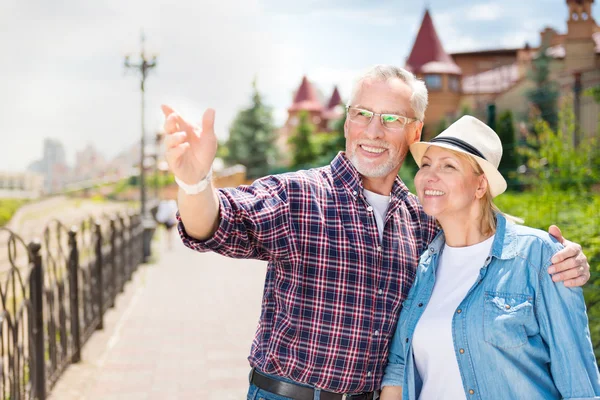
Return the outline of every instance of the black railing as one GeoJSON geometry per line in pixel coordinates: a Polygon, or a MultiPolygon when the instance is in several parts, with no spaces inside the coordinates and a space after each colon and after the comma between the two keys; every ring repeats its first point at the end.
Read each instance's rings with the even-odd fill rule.
{"type": "Polygon", "coordinates": [[[114,306],[116,296],[122,292],[143,258],[143,228],[139,214],[106,216],[98,220],[87,219],[69,229],[58,220],[51,221],[43,231],[43,243],[35,240],[28,244],[15,233],[5,228],[0,228],[0,234],[6,235],[6,260],[0,259],[0,298],[1,302],[0,319],[0,397],[11,400],[30,399],[44,400],[68,365],[81,361],[81,348],[96,330],[103,329],[103,316],[107,309],[114,306]]]}

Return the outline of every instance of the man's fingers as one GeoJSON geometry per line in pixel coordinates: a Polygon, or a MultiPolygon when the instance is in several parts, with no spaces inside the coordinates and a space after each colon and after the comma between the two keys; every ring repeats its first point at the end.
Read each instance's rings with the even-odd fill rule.
{"type": "MultiPolygon", "coordinates": [[[[554,282],[565,281],[571,279],[577,278],[581,276],[585,273],[585,268],[582,266],[577,266],[571,265],[571,268],[569,268],[553,275],[552,278],[554,282]]],[[[572,264],[570,260],[563,262],[572,264]]]]}
{"type": "Polygon", "coordinates": [[[555,225],[551,225],[548,230],[548,231],[559,243],[564,244],[564,238],[559,227],[555,225]]]}
{"type": "Polygon", "coordinates": [[[172,134],[165,137],[165,143],[166,149],[170,149],[176,146],[177,146],[185,141],[187,137],[186,133],[179,131],[181,132],[176,132],[172,134]]]}
{"type": "Polygon", "coordinates": [[[565,281],[564,284],[567,287],[573,287],[582,286],[587,282],[589,278],[589,274],[585,274],[576,278],[565,281]]]}
{"type": "Polygon", "coordinates": [[[206,133],[214,135],[215,110],[210,108],[209,108],[204,112],[202,120],[202,130],[203,134],[206,133]]]}
{"type": "Polygon", "coordinates": [[[161,109],[165,117],[167,117],[171,114],[175,112],[174,111],[170,106],[166,105],[161,105],[161,109]]]}
{"type": "Polygon", "coordinates": [[[189,142],[184,142],[182,143],[169,149],[166,154],[168,162],[171,167],[172,167],[174,162],[175,164],[179,158],[190,148],[190,146],[189,142]]]}
{"type": "Polygon", "coordinates": [[[553,256],[551,260],[553,264],[559,263],[569,258],[577,256],[581,253],[581,247],[577,244],[567,241],[565,241],[565,247],[559,251],[553,256]]]}

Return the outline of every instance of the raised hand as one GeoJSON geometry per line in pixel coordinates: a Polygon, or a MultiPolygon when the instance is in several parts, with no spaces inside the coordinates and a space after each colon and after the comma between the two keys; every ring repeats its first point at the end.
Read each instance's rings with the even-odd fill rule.
{"type": "Polygon", "coordinates": [[[169,106],[163,105],[161,107],[166,119],[164,124],[166,153],[166,160],[171,170],[177,178],[186,183],[192,185],[197,183],[207,175],[215,158],[218,143],[214,130],[215,111],[211,109],[205,110],[202,120],[202,128],[185,120],[169,106]]]}

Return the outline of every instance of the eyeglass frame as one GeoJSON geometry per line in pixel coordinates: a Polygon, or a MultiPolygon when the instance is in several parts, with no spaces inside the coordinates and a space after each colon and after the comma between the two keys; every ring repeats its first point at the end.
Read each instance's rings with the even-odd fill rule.
{"type": "MultiPolygon", "coordinates": [[[[412,118],[405,116],[397,114],[385,113],[377,113],[373,111],[366,109],[354,106],[346,105],[346,110],[347,116],[350,109],[353,109],[368,112],[372,114],[369,121],[363,126],[368,126],[374,118],[372,117],[379,115],[380,117],[380,122],[382,126],[386,129],[393,130],[398,130],[403,129],[409,124],[416,121],[421,121],[417,118],[412,118]],[[400,117],[397,119],[405,119],[406,121],[401,128],[390,128],[385,125],[383,119],[384,114],[386,116],[400,117]]],[[[349,116],[351,122],[357,122],[353,121],[349,116]]]]}

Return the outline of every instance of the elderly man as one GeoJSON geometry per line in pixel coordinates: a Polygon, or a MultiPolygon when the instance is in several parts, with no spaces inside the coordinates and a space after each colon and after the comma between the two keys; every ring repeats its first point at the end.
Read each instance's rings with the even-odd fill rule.
{"type": "MultiPolygon", "coordinates": [[[[216,190],[211,183],[211,165],[217,149],[213,109],[205,111],[201,129],[191,124],[168,107],[164,105],[167,159],[179,185],[180,235],[187,246],[200,252],[213,251],[230,257],[268,260],[261,315],[249,358],[251,368],[248,399],[371,399],[380,385],[390,343],[403,301],[414,279],[418,258],[435,234],[437,228],[397,175],[411,144],[420,139],[427,102],[427,91],[424,84],[407,71],[390,66],[375,66],[358,79],[349,102],[345,124],[346,152],[338,154],[329,166],[259,179],[250,186],[216,190]]],[[[555,256],[556,280],[565,280],[567,285],[581,285],[589,279],[589,266],[579,246],[565,241],[566,248],[555,256]]]]}

